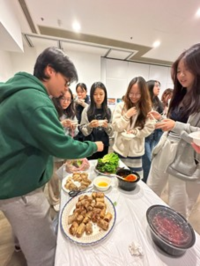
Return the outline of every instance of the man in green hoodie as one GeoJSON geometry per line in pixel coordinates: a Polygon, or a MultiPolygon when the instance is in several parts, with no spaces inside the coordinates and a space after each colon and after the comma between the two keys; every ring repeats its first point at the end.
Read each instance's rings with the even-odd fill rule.
{"type": "Polygon", "coordinates": [[[52,229],[52,225],[51,220],[48,214],[49,209],[49,205],[42,189],[52,176],[53,166],[53,157],[68,159],[82,158],[91,156],[95,152],[104,150],[102,142],[79,142],[66,135],[58,119],[58,115],[50,98],[62,96],[68,88],[70,82],[77,80],[77,73],[73,64],[61,50],[52,47],[45,50],[38,56],[34,69],[34,76],[27,73],[20,72],[6,82],[0,84],[0,196],[0,208],[8,219],[12,226],[13,232],[18,241],[27,261],[28,266],[53,266],[55,253],[56,237],[52,229]]]}

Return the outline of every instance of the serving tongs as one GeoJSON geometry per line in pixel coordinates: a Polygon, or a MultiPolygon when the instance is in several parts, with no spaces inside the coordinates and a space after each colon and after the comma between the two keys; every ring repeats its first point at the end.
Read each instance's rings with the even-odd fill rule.
{"type": "Polygon", "coordinates": [[[73,198],[74,197],[75,197],[81,193],[83,192],[87,192],[92,191],[93,187],[91,187],[81,190],[72,190],[68,192],[68,195],[73,198]]]}

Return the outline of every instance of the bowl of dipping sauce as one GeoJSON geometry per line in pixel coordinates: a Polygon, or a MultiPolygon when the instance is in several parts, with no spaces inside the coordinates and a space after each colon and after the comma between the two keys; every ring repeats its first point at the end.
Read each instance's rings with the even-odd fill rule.
{"type": "Polygon", "coordinates": [[[127,191],[131,191],[135,189],[138,181],[140,180],[140,178],[139,174],[128,169],[122,168],[116,172],[116,174],[118,181],[118,186],[122,189],[127,191]]]}
{"type": "Polygon", "coordinates": [[[95,178],[93,182],[93,183],[97,190],[101,191],[105,191],[109,189],[111,185],[111,179],[109,177],[103,176],[99,176],[95,178]]]}

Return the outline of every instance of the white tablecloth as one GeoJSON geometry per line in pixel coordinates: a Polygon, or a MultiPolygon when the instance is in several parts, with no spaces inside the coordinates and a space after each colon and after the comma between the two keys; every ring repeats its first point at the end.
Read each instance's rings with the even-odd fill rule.
{"type": "MultiPolygon", "coordinates": [[[[159,249],[152,241],[146,217],[146,211],[151,205],[158,204],[166,205],[147,185],[140,181],[134,191],[128,192],[122,190],[117,187],[117,179],[112,176],[112,187],[109,191],[105,193],[112,201],[117,203],[116,208],[117,218],[116,223],[112,231],[105,240],[95,245],[88,247],[83,247],[73,243],[64,236],[60,229],[60,224],[58,230],[56,256],[55,259],[55,266],[162,266],[166,265],[173,266],[200,266],[200,236],[196,233],[196,244],[182,256],[177,258],[171,257],[159,249]],[[132,242],[137,242],[143,248],[144,255],[139,257],[131,255],[128,248],[132,242]]],[[[61,210],[70,197],[62,190],[61,193],[61,210]]],[[[93,180],[95,178],[94,167],[95,161],[92,161],[90,171],[93,180]]]]}

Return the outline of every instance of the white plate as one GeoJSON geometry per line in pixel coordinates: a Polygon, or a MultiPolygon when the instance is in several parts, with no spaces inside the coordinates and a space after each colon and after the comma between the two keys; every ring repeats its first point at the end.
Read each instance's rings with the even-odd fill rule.
{"type": "MultiPolygon", "coordinates": [[[[67,181],[73,174],[74,173],[67,175],[64,179],[63,177],[62,184],[62,188],[65,192],[69,193],[71,191],[65,187],[65,185],[67,181]]],[[[91,182],[91,184],[85,189],[91,188],[93,186],[92,179],[91,181],[90,177],[88,173],[88,178],[91,182]]],[[[73,182],[77,187],[82,185],[81,184],[81,183],[77,181],[73,181],[73,182]]]]}
{"type": "Polygon", "coordinates": [[[91,193],[82,193],[68,201],[63,208],[61,215],[60,223],[61,229],[64,235],[70,240],[78,244],[86,246],[95,244],[106,238],[112,230],[116,221],[116,211],[114,206],[111,200],[106,196],[105,197],[105,202],[107,206],[107,212],[111,213],[113,217],[109,224],[109,228],[106,232],[98,227],[97,224],[93,224],[93,233],[90,235],[86,235],[85,232],[81,238],[78,238],[74,236],[73,236],[69,233],[69,229],[71,225],[68,225],[67,220],[68,222],[68,216],[72,214],[76,204],[80,195],[91,195],[91,193]]]}

